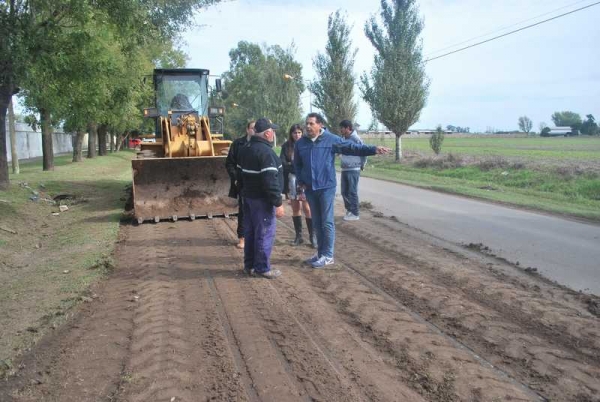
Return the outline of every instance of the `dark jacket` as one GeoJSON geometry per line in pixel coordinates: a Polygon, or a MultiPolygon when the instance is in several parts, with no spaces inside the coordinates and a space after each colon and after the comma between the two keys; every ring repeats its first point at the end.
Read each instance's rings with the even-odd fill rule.
{"type": "Polygon", "coordinates": [[[346,140],[325,130],[313,142],[309,137],[305,136],[298,140],[295,145],[294,156],[294,167],[299,185],[305,185],[308,190],[318,190],[336,187],[335,154],[363,156],[376,155],[376,147],[346,140]]]}
{"type": "Polygon", "coordinates": [[[230,188],[228,196],[232,198],[237,198],[241,191],[240,183],[236,183],[238,175],[237,169],[238,163],[239,150],[247,141],[247,136],[245,135],[241,137],[234,140],[230,147],[226,160],[226,167],[228,174],[230,178],[230,188]]]}
{"type": "Polygon", "coordinates": [[[282,163],[283,169],[284,178],[283,193],[288,195],[289,191],[289,181],[288,176],[291,172],[291,174],[295,174],[293,162],[293,146],[295,145],[288,140],[282,146],[280,155],[280,159],[282,163]],[[291,159],[288,155],[288,151],[291,147],[291,159]]]}
{"type": "Polygon", "coordinates": [[[281,162],[273,150],[271,143],[260,137],[254,136],[240,148],[238,156],[238,177],[242,184],[242,196],[253,199],[262,199],[266,200],[275,207],[282,206],[283,171],[281,162]]]}

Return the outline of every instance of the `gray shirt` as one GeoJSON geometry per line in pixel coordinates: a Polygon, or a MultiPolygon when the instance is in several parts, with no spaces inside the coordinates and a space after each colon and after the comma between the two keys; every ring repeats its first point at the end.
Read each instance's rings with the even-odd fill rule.
{"type": "MultiPolygon", "coordinates": [[[[341,155],[341,171],[352,171],[356,170],[360,171],[365,166],[367,161],[367,157],[363,157],[350,155],[341,155]]],[[[355,129],[347,140],[361,144],[363,143],[355,129]]]]}

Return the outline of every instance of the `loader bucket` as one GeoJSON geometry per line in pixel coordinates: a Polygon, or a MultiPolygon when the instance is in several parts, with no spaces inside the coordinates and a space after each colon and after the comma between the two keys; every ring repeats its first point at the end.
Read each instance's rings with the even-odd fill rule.
{"type": "Polygon", "coordinates": [[[225,166],[225,157],[192,157],[190,158],[159,158],[132,160],[133,180],[134,217],[139,223],[150,220],[157,222],[166,219],[176,220],[182,218],[216,217],[237,214],[238,210],[237,200],[228,197],[230,182],[225,166]]]}

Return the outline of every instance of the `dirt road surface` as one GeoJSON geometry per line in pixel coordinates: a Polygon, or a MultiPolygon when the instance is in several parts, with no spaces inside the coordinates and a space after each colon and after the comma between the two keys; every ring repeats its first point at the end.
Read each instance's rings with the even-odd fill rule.
{"type": "Polygon", "coordinates": [[[118,265],[111,277],[94,289],[94,299],[82,305],[72,321],[48,336],[20,361],[17,373],[0,383],[0,401],[131,401],[278,401],[600,401],[600,326],[598,304],[591,296],[575,293],[470,250],[459,252],[426,242],[407,227],[391,219],[364,214],[359,222],[344,222],[337,216],[336,263],[332,269],[311,270],[301,262],[312,254],[310,247],[289,247],[292,234],[289,215],[280,222],[272,263],[284,273],[276,281],[242,275],[242,252],[234,248],[236,221],[229,219],[197,220],[123,227],[116,257],[118,265]]]}

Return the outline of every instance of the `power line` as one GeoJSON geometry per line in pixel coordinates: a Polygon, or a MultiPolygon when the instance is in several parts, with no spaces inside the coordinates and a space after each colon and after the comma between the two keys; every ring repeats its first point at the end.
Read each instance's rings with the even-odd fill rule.
{"type": "Polygon", "coordinates": [[[492,41],[530,28],[565,16],[594,6],[600,4],[600,0],[598,2],[570,11],[548,19],[529,25],[489,39],[467,46],[432,58],[426,59],[425,62],[432,61],[471,48],[487,43],[492,41]]]}
{"type": "Polygon", "coordinates": [[[443,51],[472,41],[504,30],[539,18],[573,6],[589,0],[581,0],[576,2],[575,2],[542,14],[520,21],[516,23],[501,27],[488,32],[454,44],[436,50],[429,53],[429,56],[443,51]]]}

